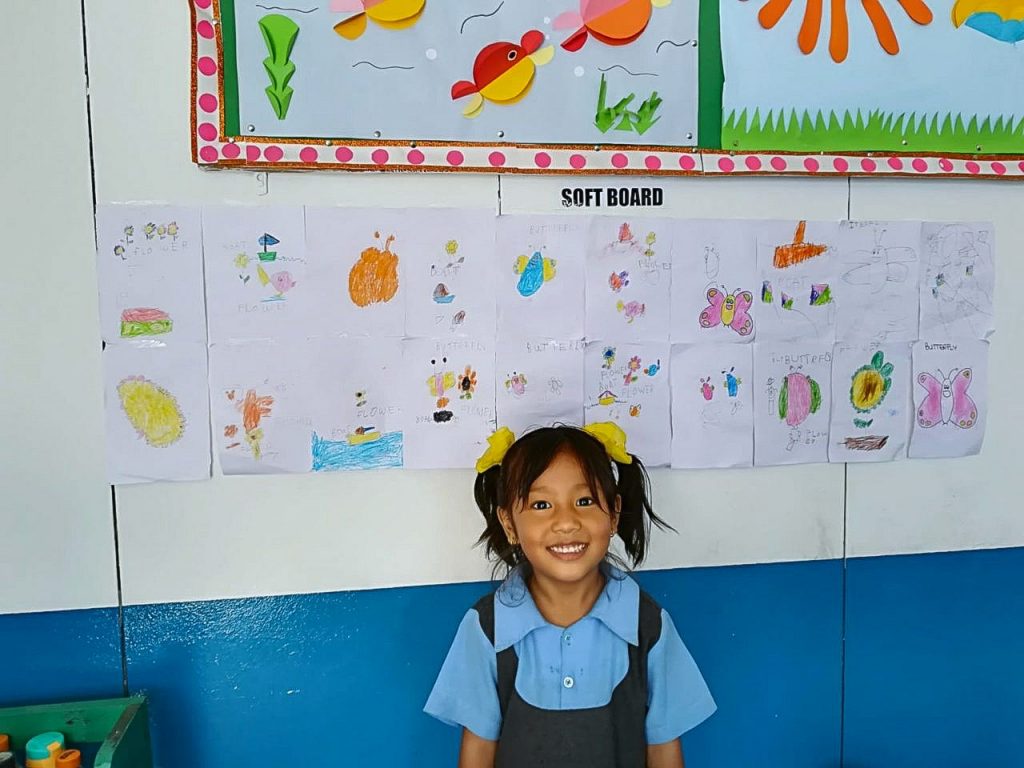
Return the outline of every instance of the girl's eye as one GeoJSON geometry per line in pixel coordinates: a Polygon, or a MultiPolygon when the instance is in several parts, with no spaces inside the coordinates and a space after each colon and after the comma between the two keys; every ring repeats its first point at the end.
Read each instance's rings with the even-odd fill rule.
{"type": "Polygon", "coordinates": [[[530,505],[530,509],[543,510],[549,509],[551,505],[545,501],[535,501],[530,505]]]}
{"type": "Polygon", "coordinates": [[[577,500],[577,506],[590,506],[595,503],[593,497],[583,497],[577,500]]]}

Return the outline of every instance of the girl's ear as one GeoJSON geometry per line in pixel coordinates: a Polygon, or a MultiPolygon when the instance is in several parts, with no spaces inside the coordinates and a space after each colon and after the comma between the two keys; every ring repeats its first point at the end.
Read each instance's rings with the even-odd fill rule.
{"type": "Polygon", "coordinates": [[[622,496],[616,493],[611,518],[612,537],[616,534],[621,515],[622,501],[622,496]]]}
{"type": "Polygon", "coordinates": [[[510,511],[504,508],[498,508],[498,517],[510,545],[514,546],[518,545],[518,541],[512,520],[512,516],[510,511]]]}

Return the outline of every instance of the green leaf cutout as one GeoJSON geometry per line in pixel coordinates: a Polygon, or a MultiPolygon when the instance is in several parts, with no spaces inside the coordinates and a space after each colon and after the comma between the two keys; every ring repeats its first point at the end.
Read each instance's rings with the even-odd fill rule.
{"type": "Polygon", "coordinates": [[[262,62],[271,83],[265,91],[278,119],[282,121],[286,118],[293,92],[289,84],[296,70],[295,64],[289,60],[299,32],[299,27],[291,18],[278,14],[271,14],[261,17],[258,22],[269,56],[262,62]]]}

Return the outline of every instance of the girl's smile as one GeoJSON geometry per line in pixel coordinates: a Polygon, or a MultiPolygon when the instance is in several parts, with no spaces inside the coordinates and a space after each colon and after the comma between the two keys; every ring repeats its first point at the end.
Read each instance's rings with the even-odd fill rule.
{"type": "Polygon", "coordinates": [[[547,550],[556,557],[562,560],[571,561],[581,558],[586,551],[589,545],[583,542],[573,542],[573,543],[554,545],[547,547],[547,550]]]}

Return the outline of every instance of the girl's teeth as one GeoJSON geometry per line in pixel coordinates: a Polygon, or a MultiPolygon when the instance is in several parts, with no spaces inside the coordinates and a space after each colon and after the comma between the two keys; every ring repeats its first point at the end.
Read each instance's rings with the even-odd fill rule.
{"type": "Polygon", "coordinates": [[[586,545],[584,544],[578,544],[574,545],[553,546],[549,548],[555,552],[561,554],[573,554],[582,552],[586,545]]]}

